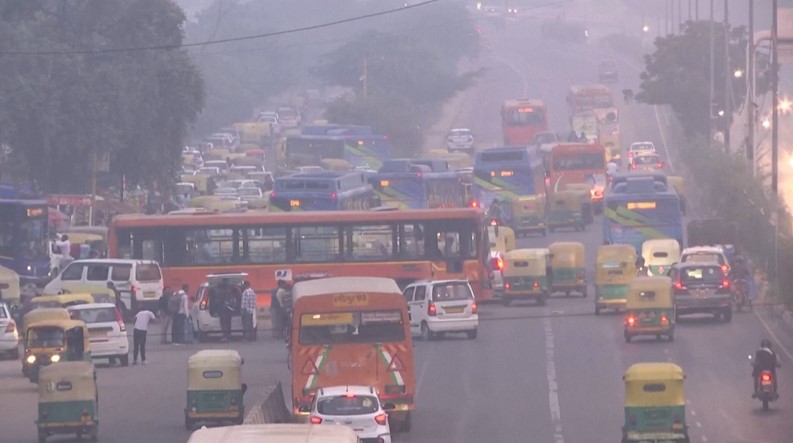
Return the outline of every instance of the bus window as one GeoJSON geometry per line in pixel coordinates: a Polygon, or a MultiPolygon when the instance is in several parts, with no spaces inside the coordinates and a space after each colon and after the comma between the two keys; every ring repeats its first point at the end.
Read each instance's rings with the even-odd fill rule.
{"type": "Polygon", "coordinates": [[[285,227],[274,227],[270,228],[265,228],[243,229],[243,242],[242,261],[250,263],[284,263],[286,260],[286,240],[287,236],[285,227]]]}
{"type": "Polygon", "coordinates": [[[362,226],[353,226],[347,229],[347,252],[344,257],[349,257],[354,261],[381,260],[393,257],[393,228],[389,225],[364,225],[362,226]]]}
{"type": "Polygon", "coordinates": [[[381,310],[377,311],[361,311],[322,313],[305,313],[300,316],[299,341],[300,345],[316,345],[358,343],[384,343],[405,341],[405,333],[401,312],[397,310],[381,310]]]}
{"type": "Polygon", "coordinates": [[[404,258],[415,258],[424,257],[425,253],[425,229],[423,224],[419,223],[411,224],[400,225],[399,238],[399,254],[404,258]]]}
{"type": "Polygon", "coordinates": [[[333,262],[340,260],[340,231],[338,227],[334,226],[302,226],[293,229],[293,234],[295,261],[300,262],[333,262]]]}

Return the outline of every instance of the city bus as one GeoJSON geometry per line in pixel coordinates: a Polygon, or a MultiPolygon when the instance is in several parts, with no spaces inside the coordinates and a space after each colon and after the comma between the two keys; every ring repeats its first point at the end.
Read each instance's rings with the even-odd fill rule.
{"type": "Polygon", "coordinates": [[[525,147],[500,147],[480,151],[476,154],[473,170],[474,181],[472,188],[473,197],[477,205],[486,211],[497,198],[501,201],[503,222],[510,223],[512,216],[512,210],[511,203],[514,197],[536,194],[537,187],[535,182],[533,165],[530,159],[529,149],[525,147]]]}
{"type": "Polygon", "coordinates": [[[561,143],[542,147],[543,162],[546,180],[546,192],[550,193],[567,189],[565,185],[585,183],[593,187],[593,197],[602,199],[603,193],[602,188],[605,184],[606,168],[606,158],[605,149],[602,145],[593,143],[561,143]],[[600,194],[596,196],[594,188],[597,183],[600,187],[600,194]]]}
{"type": "Polygon", "coordinates": [[[212,273],[246,272],[258,296],[259,306],[267,307],[270,291],[276,287],[275,271],[289,269],[295,276],[326,273],[332,276],[355,276],[364,275],[394,278],[401,287],[420,279],[468,279],[478,300],[490,298],[490,269],[486,266],[489,244],[481,211],[472,207],[440,211],[423,209],[388,211],[327,211],[270,213],[261,211],[249,211],[241,213],[209,213],[154,215],[119,215],[112,220],[109,237],[109,253],[111,257],[157,260],[161,266],[165,285],[178,288],[185,282],[195,289],[212,273]]]}
{"type": "Polygon", "coordinates": [[[415,408],[415,367],[408,309],[400,289],[393,279],[376,277],[345,277],[317,279],[295,283],[292,291],[293,307],[293,321],[291,331],[291,371],[292,403],[295,415],[305,417],[318,388],[349,385],[375,386],[382,402],[394,405],[394,410],[388,413],[392,426],[398,425],[403,430],[410,430],[410,414],[415,408]]]}
{"type": "Polygon", "coordinates": [[[2,199],[0,203],[0,265],[11,269],[17,273],[23,283],[40,283],[50,276],[51,264],[49,245],[49,214],[47,202],[43,200],[24,200],[2,199]]]}
{"type": "Polygon", "coordinates": [[[600,84],[594,84],[592,85],[579,85],[571,86],[566,97],[568,108],[569,117],[572,119],[575,114],[586,111],[595,111],[600,119],[601,110],[615,110],[613,98],[610,88],[608,86],[600,84]]]}
{"type": "Polygon", "coordinates": [[[369,181],[379,195],[382,205],[400,208],[457,208],[466,206],[467,195],[465,185],[460,174],[452,171],[442,172],[434,172],[425,164],[416,164],[410,163],[405,171],[390,171],[382,169],[377,173],[369,176],[369,181]]]}
{"type": "Polygon", "coordinates": [[[505,145],[512,146],[528,146],[533,144],[535,135],[540,132],[548,131],[548,120],[546,107],[543,101],[536,99],[520,99],[516,100],[506,100],[502,105],[501,112],[503,140],[505,145]]]}
{"type": "Polygon", "coordinates": [[[380,206],[379,198],[372,185],[368,183],[364,174],[359,172],[312,171],[276,178],[273,182],[273,190],[270,194],[268,207],[271,212],[287,211],[348,210],[362,210],[380,206]]]}
{"type": "Polygon", "coordinates": [[[384,159],[391,158],[391,146],[386,136],[380,135],[370,135],[348,134],[341,132],[329,131],[327,135],[294,135],[286,138],[286,168],[294,168],[302,166],[321,166],[324,159],[338,159],[345,160],[352,167],[367,167],[375,169],[379,169],[384,159]]]}
{"type": "Polygon", "coordinates": [[[604,203],[603,232],[603,244],[631,244],[640,254],[643,242],[650,239],[671,238],[677,240],[682,246],[684,228],[679,195],[672,189],[668,188],[666,181],[654,175],[615,177],[610,192],[606,195],[604,203]]]}

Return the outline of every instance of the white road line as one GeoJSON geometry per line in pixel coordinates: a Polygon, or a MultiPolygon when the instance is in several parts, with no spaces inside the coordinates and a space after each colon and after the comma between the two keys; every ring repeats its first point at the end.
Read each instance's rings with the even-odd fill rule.
{"type": "Polygon", "coordinates": [[[698,421],[695,422],[695,423],[698,428],[702,428],[702,424],[698,421]]]}
{"type": "Polygon", "coordinates": [[[554,443],[564,443],[562,429],[560,403],[558,393],[558,384],[556,379],[555,362],[555,351],[554,338],[550,318],[545,318],[544,322],[544,326],[546,342],[546,369],[549,394],[549,405],[552,423],[554,430],[553,439],[554,443]]]}
{"type": "Polygon", "coordinates": [[[793,354],[784,344],[777,336],[772,330],[763,318],[754,310],[753,313],[763,326],[770,335],[775,342],[779,350],[780,348],[792,363],[793,361],[793,354]]]}
{"type": "Polygon", "coordinates": [[[703,435],[701,438],[703,442],[707,442],[708,440],[708,438],[707,437],[703,435]]]}
{"type": "Polygon", "coordinates": [[[692,410],[691,409],[690,414],[695,417],[696,416],[696,412],[692,410]]]}
{"type": "MultiPolygon", "coordinates": [[[[423,360],[422,366],[419,375],[416,385],[416,393],[421,392],[421,388],[423,380],[427,370],[429,358],[423,360]]],[[[432,355],[432,353],[428,353],[428,355],[432,355]]]]}

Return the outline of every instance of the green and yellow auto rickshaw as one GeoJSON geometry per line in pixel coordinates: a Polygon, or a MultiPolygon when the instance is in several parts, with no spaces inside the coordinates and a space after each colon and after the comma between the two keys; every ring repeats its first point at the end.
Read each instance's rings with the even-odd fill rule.
{"type": "Polygon", "coordinates": [[[629,283],[636,277],[636,260],[637,256],[635,248],[630,245],[619,244],[621,245],[605,245],[598,248],[596,261],[595,278],[595,310],[596,316],[603,309],[611,309],[618,311],[625,307],[629,283]]]}
{"type": "Polygon", "coordinates": [[[593,187],[595,183],[590,184],[588,183],[572,183],[565,185],[564,189],[568,191],[577,191],[581,200],[581,206],[583,221],[588,225],[594,222],[595,203],[594,198],[593,187]]]}
{"type": "Polygon", "coordinates": [[[515,249],[503,255],[504,266],[502,270],[503,286],[502,302],[507,307],[513,300],[522,299],[535,299],[538,305],[545,305],[545,299],[549,296],[550,288],[547,272],[550,266],[549,249],[515,249]]]}
{"type": "Polygon", "coordinates": [[[662,276],[667,274],[672,265],[680,261],[681,253],[680,245],[677,240],[669,238],[663,239],[654,239],[646,240],[642,245],[642,256],[651,276],[662,276]]]}
{"type": "Polygon", "coordinates": [[[45,442],[48,436],[59,434],[75,434],[79,440],[83,435],[89,435],[92,441],[97,441],[99,429],[98,410],[98,397],[96,381],[96,373],[92,363],[81,361],[73,361],[42,368],[39,374],[38,387],[39,398],[38,405],[38,417],[36,421],[39,443],[45,442]]]}
{"type": "Polygon", "coordinates": [[[544,195],[530,195],[528,196],[520,196],[512,198],[512,227],[518,237],[534,233],[546,236],[546,203],[544,195]]]}
{"type": "Polygon", "coordinates": [[[585,248],[583,244],[579,242],[554,242],[548,248],[550,253],[551,263],[551,293],[563,292],[567,297],[573,292],[577,292],[581,293],[583,298],[587,296],[587,287],[585,253],[585,248]]]}
{"type": "Polygon", "coordinates": [[[549,200],[547,216],[547,225],[550,232],[554,232],[559,228],[572,228],[577,231],[585,229],[587,223],[584,218],[584,212],[585,208],[582,202],[581,192],[578,190],[565,190],[563,191],[557,191],[550,195],[549,200]]]}
{"type": "Polygon", "coordinates": [[[630,282],[625,305],[626,313],[624,331],[625,342],[630,342],[633,337],[644,335],[656,336],[659,341],[663,335],[667,336],[670,342],[674,340],[675,318],[675,305],[671,278],[664,276],[654,277],[637,277],[630,282]]]}
{"type": "Polygon", "coordinates": [[[84,361],[91,362],[89,335],[85,321],[71,320],[43,320],[28,325],[25,337],[23,364],[27,366],[27,375],[30,381],[34,383],[38,381],[39,372],[42,367],[69,361],[84,361]]]}
{"type": "Polygon", "coordinates": [[[191,430],[199,423],[223,423],[242,424],[245,416],[243,398],[247,385],[241,382],[241,367],[244,361],[236,350],[201,350],[189,358],[187,372],[187,404],[184,412],[186,429],[191,430]]]}
{"type": "Polygon", "coordinates": [[[639,442],[668,442],[689,443],[690,440],[686,423],[684,386],[685,374],[677,364],[665,363],[638,363],[629,367],[623,377],[625,385],[625,397],[624,404],[625,424],[622,429],[622,443],[639,442]]]}

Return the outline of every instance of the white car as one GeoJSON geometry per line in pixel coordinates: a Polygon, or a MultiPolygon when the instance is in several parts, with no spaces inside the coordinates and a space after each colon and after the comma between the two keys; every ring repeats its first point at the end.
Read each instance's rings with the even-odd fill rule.
{"type": "Polygon", "coordinates": [[[92,358],[108,358],[112,364],[118,358],[122,366],[129,366],[129,341],[125,324],[119,311],[113,303],[91,303],[70,306],[66,309],[80,320],[85,322],[89,332],[89,340],[91,347],[92,358]]]}
{"type": "Polygon", "coordinates": [[[261,112],[258,118],[258,122],[269,123],[271,129],[271,133],[275,134],[279,134],[281,131],[281,125],[279,121],[277,113],[273,112],[261,112]]]}
{"type": "Polygon", "coordinates": [[[277,109],[277,113],[278,121],[281,126],[285,128],[294,128],[300,126],[301,122],[301,118],[300,113],[296,110],[292,108],[288,107],[282,107],[277,109]]]}
{"type": "Polygon", "coordinates": [[[730,265],[723,248],[720,246],[698,246],[686,248],[681,253],[680,263],[715,263],[719,265],[726,276],[729,274],[730,269],[730,265]]]}
{"type": "Polygon", "coordinates": [[[465,332],[470,340],[477,337],[479,321],[477,304],[472,290],[467,280],[437,280],[435,281],[418,281],[407,286],[403,292],[410,312],[410,324],[412,332],[419,332],[425,341],[449,332],[465,332]]]}
{"type": "MultiPolygon", "coordinates": [[[[245,273],[229,273],[227,274],[215,274],[207,275],[207,282],[202,283],[199,287],[191,312],[193,327],[199,341],[206,342],[211,334],[222,334],[219,315],[221,299],[215,296],[215,288],[224,278],[228,279],[234,293],[241,296],[242,291],[241,284],[249,275],[245,273]]],[[[232,314],[231,333],[239,333],[243,332],[242,318],[240,314],[240,298],[238,297],[232,314]]],[[[253,315],[253,338],[256,339],[257,331],[257,315],[253,315]]]]}
{"type": "Polygon", "coordinates": [[[636,142],[632,143],[628,149],[628,161],[630,161],[633,156],[645,154],[655,154],[656,150],[653,143],[648,141],[644,141],[640,142],[636,142]]]}
{"type": "Polygon", "coordinates": [[[391,443],[390,429],[388,416],[380,402],[377,390],[373,387],[352,385],[347,386],[320,388],[317,392],[311,406],[309,420],[311,424],[333,424],[346,426],[353,429],[361,442],[391,443]]]}
{"type": "Polygon", "coordinates": [[[19,332],[16,323],[11,316],[10,311],[5,303],[0,303],[0,354],[6,354],[17,361],[20,357],[19,348],[19,332]]]}
{"type": "Polygon", "coordinates": [[[502,272],[504,265],[503,259],[500,252],[496,251],[490,251],[489,264],[491,267],[492,273],[491,286],[494,292],[499,293],[503,293],[503,281],[502,272]]]}
{"type": "Polygon", "coordinates": [[[475,149],[475,141],[474,136],[471,130],[466,128],[456,128],[450,130],[446,138],[446,144],[449,152],[454,152],[461,151],[470,153],[474,153],[475,149]]]}

